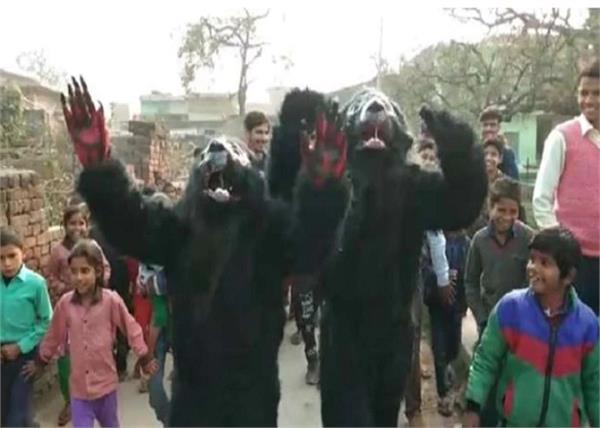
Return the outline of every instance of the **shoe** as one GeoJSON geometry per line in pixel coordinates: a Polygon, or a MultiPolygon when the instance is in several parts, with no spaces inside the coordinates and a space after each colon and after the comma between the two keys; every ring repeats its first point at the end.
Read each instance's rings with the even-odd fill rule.
{"type": "Polygon", "coordinates": [[[308,361],[307,370],[305,377],[305,382],[309,385],[315,385],[319,384],[320,377],[319,368],[319,364],[318,355],[316,353],[308,357],[308,361]]]}
{"type": "Polygon", "coordinates": [[[144,393],[148,393],[148,379],[146,378],[141,378],[140,381],[138,389],[138,392],[143,394],[144,393]]]}
{"type": "Polygon", "coordinates": [[[298,330],[290,336],[290,343],[295,346],[300,345],[302,342],[302,338],[301,334],[299,330],[298,330]]]}
{"type": "Polygon", "coordinates": [[[71,420],[70,404],[66,403],[63,408],[59,414],[57,422],[57,425],[61,427],[67,425],[71,420]]]}
{"type": "Polygon", "coordinates": [[[452,416],[453,414],[454,401],[451,394],[449,394],[444,397],[438,399],[437,409],[439,414],[443,416],[448,417],[452,416]]]}

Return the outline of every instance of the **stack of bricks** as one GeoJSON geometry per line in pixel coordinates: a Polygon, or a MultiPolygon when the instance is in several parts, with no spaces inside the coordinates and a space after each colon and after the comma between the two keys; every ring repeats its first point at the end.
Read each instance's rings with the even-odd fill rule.
{"type": "Polygon", "coordinates": [[[45,209],[45,203],[39,177],[34,171],[26,170],[4,169],[0,173],[0,225],[8,226],[17,232],[23,240],[25,261],[28,267],[41,273],[45,273],[48,262],[51,247],[61,236],[60,228],[49,228],[46,218],[45,209]]]}
{"type": "Polygon", "coordinates": [[[161,125],[153,122],[133,121],[129,121],[129,130],[132,135],[124,136],[118,136],[113,139],[113,143],[115,156],[132,169],[137,179],[141,179],[146,183],[154,183],[156,178],[164,178],[168,176],[166,156],[168,148],[167,144],[168,131],[161,125]]]}

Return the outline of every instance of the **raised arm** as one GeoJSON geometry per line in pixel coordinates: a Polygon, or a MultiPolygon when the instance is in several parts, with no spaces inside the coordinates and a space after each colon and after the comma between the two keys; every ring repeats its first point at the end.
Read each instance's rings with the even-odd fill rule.
{"type": "Polygon", "coordinates": [[[182,234],[176,216],[172,210],[145,202],[139,192],[135,189],[122,164],[116,160],[110,158],[111,149],[108,132],[105,125],[103,108],[96,109],[83,78],[80,84],[73,78],[73,89],[70,84],[68,100],[61,94],[66,123],[78,157],[84,168],[78,180],[78,191],[84,197],[94,218],[107,240],[121,252],[147,262],[165,265],[169,256],[169,243],[178,241],[182,234]]]}
{"type": "Polygon", "coordinates": [[[435,112],[427,108],[421,108],[420,115],[429,132],[435,140],[440,158],[442,173],[419,171],[417,181],[417,194],[421,217],[425,228],[429,230],[441,229],[446,230],[457,230],[465,227],[473,222],[481,210],[487,191],[487,180],[481,147],[475,145],[475,137],[473,131],[466,123],[458,121],[446,112],[435,112]]]}
{"type": "Polygon", "coordinates": [[[293,274],[314,274],[320,271],[335,242],[337,230],[346,210],[349,196],[348,185],[344,177],[347,145],[345,136],[337,122],[337,110],[335,105],[327,115],[319,113],[315,127],[315,133],[311,136],[307,133],[303,134],[301,144],[302,166],[297,179],[294,197],[294,215],[292,236],[295,260],[293,268],[293,274]]]}

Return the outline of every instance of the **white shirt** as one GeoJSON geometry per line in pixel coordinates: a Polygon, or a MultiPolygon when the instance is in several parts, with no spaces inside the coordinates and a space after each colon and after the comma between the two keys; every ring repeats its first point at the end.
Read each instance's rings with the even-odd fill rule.
{"type": "Polygon", "coordinates": [[[438,230],[439,231],[426,231],[427,244],[429,247],[433,269],[436,275],[438,287],[444,287],[449,285],[449,267],[445,252],[446,248],[446,242],[445,237],[442,231],[438,230]]]}
{"type": "MultiPolygon", "coordinates": [[[[545,140],[542,157],[534,189],[532,202],[534,215],[538,227],[543,228],[558,226],[558,221],[554,210],[555,196],[564,167],[566,148],[566,142],[563,133],[554,128],[545,140]]],[[[587,136],[600,150],[600,131],[594,128],[582,113],[577,119],[581,127],[581,132],[583,136],[587,136]]]]}

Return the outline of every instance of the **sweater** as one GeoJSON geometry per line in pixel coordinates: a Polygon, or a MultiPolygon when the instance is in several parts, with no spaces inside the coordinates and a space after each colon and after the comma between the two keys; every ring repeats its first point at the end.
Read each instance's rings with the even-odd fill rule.
{"type": "Polygon", "coordinates": [[[496,396],[496,406],[506,426],[547,426],[552,427],[581,426],[586,422],[595,427],[599,426],[600,397],[599,392],[599,323],[592,310],[579,300],[574,289],[570,287],[562,314],[552,320],[547,317],[534,293],[530,288],[512,291],[501,299],[492,312],[471,365],[466,395],[469,407],[482,407],[498,376],[498,388],[496,396]]]}

